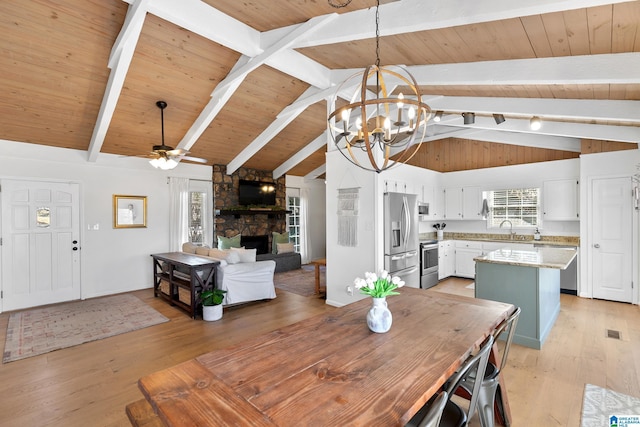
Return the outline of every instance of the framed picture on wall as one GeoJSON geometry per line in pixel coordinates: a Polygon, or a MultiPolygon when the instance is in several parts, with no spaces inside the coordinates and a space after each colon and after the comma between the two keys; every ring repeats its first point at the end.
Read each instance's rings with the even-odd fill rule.
{"type": "Polygon", "coordinates": [[[147,214],[147,196],[113,195],[113,208],[114,228],[146,228],[147,214]]]}

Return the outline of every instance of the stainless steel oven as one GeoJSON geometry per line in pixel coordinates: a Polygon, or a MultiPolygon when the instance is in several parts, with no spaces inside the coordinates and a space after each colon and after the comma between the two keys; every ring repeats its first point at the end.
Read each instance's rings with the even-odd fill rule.
{"type": "Polygon", "coordinates": [[[421,254],[420,269],[421,273],[420,278],[420,288],[427,289],[438,284],[438,241],[427,241],[420,244],[421,254]]]}

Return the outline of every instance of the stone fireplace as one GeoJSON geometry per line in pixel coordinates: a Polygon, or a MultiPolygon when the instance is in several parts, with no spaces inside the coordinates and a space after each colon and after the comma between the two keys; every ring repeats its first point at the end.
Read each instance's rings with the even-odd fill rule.
{"type": "Polygon", "coordinates": [[[257,249],[256,254],[261,254],[270,253],[269,248],[269,235],[248,236],[242,235],[241,238],[241,245],[247,249],[257,249]]]}
{"type": "Polygon", "coordinates": [[[240,233],[243,244],[246,248],[256,248],[258,253],[271,253],[272,232],[284,233],[286,229],[286,216],[283,211],[276,212],[258,211],[249,211],[238,205],[238,187],[240,179],[273,183],[276,189],[276,206],[286,209],[286,188],[284,176],[274,180],[272,172],[246,168],[240,168],[231,175],[226,174],[226,165],[214,165],[213,170],[214,204],[215,215],[214,226],[214,245],[217,244],[217,236],[232,237],[240,233]],[[266,248],[263,242],[266,236],[266,248]]]}

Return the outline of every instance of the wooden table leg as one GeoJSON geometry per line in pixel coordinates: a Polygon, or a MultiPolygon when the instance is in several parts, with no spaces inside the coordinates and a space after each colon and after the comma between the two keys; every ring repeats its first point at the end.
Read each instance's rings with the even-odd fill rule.
{"type": "Polygon", "coordinates": [[[315,293],[318,294],[320,293],[320,265],[319,263],[315,263],[315,293]]]}

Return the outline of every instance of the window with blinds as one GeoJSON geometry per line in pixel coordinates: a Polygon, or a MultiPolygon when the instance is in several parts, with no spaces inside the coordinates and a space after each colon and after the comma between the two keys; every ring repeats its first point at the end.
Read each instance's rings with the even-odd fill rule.
{"type": "Polygon", "coordinates": [[[489,207],[489,214],[487,217],[487,222],[488,228],[498,228],[503,222],[508,220],[512,223],[514,228],[534,228],[541,227],[540,188],[524,188],[522,189],[512,189],[489,191],[483,194],[487,200],[489,207]]]}

